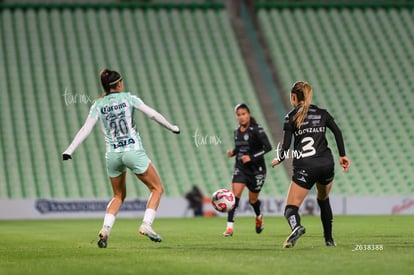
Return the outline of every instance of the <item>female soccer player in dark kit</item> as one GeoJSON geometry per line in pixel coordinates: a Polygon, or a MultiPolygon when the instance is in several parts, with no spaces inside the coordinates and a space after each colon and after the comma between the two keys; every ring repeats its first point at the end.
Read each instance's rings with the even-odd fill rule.
{"type": "Polygon", "coordinates": [[[106,249],[109,236],[117,214],[126,196],[126,168],[130,169],[147,187],[151,193],[148,200],[142,223],[139,229],[139,234],[149,237],[152,241],[161,242],[163,238],[153,230],[152,226],[164,189],[157,171],[151,162],[144,149],[135,123],[134,114],[135,109],[139,110],[175,134],[180,134],[179,128],[171,123],[159,113],[147,105],[138,97],[127,92],[123,92],[123,81],[121,75],[115,71],[105,69],[99,74],[104,91],[104,95],[97,99],[91,108],[85,123],[79,131],[70,145],[63,154],[63,160],[72,159],[72,154],[75,150],[91,132],[96,122],[100,120],[100,126],[105,138],[106,146],[106,156],[107,171],[113,190],[113,197],[107,207],[102,228],[99,233],[98,247],[106,249]]]}
{"type": "Polygon", "coordinates": [[[248,106],[243,103],[238,105],[234,108],[239,124],[234,132],[235,144],[235,148],[227,152],[228,157],[235,157],[235,163],[232,180],[232,191],[235,196],[235,206],[232,210],[228,212],[227,227],[223,235],[227,237],[233,235],[233,229],[236,211],[238,207],[241,195],[246,186],[249,191],[249,202],[253,208],[256,215],[255,229],[258,234],[262,232],[264,228],[263,217],[260,206],[259,194],[266,178],[266,168],[264,155],[272,149],[268,138],[262,126],[257,123],[250,113],[248,106]]]}
{"type": "Polygon", "coordinates": [[[329,198],[329,193],[333,185],[334,173],[334,160],[326,139],[326,128],[330,129],[334,134],[339,154],[339,163],[345,172],[349,169],[351,162],[346,156],[344,143],[341,131],[328,111],[311,104],[312,98],[312,89],[308,82],[298,81],[292,86],[290,99],[294,109],[286,115],[283,129],[284,131],[283,140],[281,148],[277,148],[277,156],[272,162],[272,167],[276,166],[289,156],[289,150],[292,138],[294,135],[294,149],[291,155],[293,156],[293,174],[287,196],[284,214],[292,231],[282,246],[289,249],[294,246],[299,237],[305,233],[305,228],[301,224],[300,217],[298,211],[300,206],[312,187],[316,184],[317,194],[317,201],[320,208],[320,215],[324,232],[325,244],[328,246],[336,246],[332,236],[332,224],[333,216],[329,198]]]}

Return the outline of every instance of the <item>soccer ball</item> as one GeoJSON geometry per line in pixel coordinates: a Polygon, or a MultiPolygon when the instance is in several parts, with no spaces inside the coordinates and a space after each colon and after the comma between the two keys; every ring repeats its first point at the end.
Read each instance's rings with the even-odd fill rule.
{"type": "Polygon", "coordinates": [[[212,204],[215,209],[216,210],[220,212],[228,212],[234,208],[235,204],[235,197],[233,193],[230,190],[226,189],[219,189],[213,193],[212,200],[212,204]]]}

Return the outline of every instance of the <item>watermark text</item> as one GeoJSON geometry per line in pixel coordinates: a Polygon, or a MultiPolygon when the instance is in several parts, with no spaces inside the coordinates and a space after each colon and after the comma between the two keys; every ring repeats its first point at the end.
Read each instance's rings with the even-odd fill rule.
{"type": "Polygon", "coordinates": [[[215,135],[204,135],[200,133],[198,128],[197,127],[193,136],[195,145],[197,147],[205,145],[220,145],[222,142],[220,137],[215,135]]]}
{"type": "Polygon", "coordinates": [[[380,251],[384,250],[384,246],[381,244],[356,244],[352,251],[380,251]]]}
{"type": "Polygon", "coordinates": [[[282,159],[288,159],[292,158],[293,159],[299,159],[303,157],[303,151],[293,150],[288,149],[287,151],[282,150],[282,145],[281,147],[280,141],[277,145],[275,152],[276,152],[276,156],[275,158],[280,161],[282,159]]]}
{"type": "Polygon", "coordinates": [[[77,93],[73,94],[68,86],[67,86],[63,95],[65,102],[66,106],[68,106],[72,104],[78,104],[78,103],[82,104],[86,104],[93,103],[93,99],[91,99],[89,95],[77,93]]]}

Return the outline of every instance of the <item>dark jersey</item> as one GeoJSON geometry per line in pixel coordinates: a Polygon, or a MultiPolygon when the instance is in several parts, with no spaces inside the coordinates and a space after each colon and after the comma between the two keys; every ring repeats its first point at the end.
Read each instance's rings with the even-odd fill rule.
{"type": "Polygon", "coordinates": [[[285,117],[284,128],[284,135],[282,147],[277,149],[277,156],[279,160],[283,160],[286,158],[293,158],[293,166],[297,168],[307,168],[334,165],[332,154],[326,138],[326,128],[330,129],[334,134],[340,156],[345,156],[345,148],[341,132],[331,115],[324,109],[319,108],[314,105],[310,105],[307,115],[299,130],[296,126],[294,118],[300,107],[299,106],[294,109],[285,117]],[[294,147],[293,151],[289,151],[292,135],[294,138],[294,147]]]}
{"type": "Polygon", "coordinates": [[[258,124],[254,123],[249,126],[244,132],[240,131],[240,126],[235,129],[234,133],[235,143],[235,147],[233,150],[233,154],[235,157],[235,167],[244,170],[249,170],[254,169],[258,167],[262,167],[265,169],[264,155],[272,149],[268,138],[262,126],[258,124]],[[241,158],[244,155],[250,155],[251,161],[243,165],[241,158]]]}

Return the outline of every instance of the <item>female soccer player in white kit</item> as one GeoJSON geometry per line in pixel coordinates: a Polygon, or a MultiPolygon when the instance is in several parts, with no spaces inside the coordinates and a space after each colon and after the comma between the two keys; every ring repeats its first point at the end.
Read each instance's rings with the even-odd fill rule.
{"type": "Polygon", "coordinates": [[[159,113],[147,105],[138,97],[127,92],[123,92],[123,83],[121,75],[115,71],[105,69],[100,72],[101,83],[105,92],[103,96],[97,99],[90,109],[88,117],[70,145],[63,153],[63,160],[68,160],[76,149],[90,133],[98,120],[105,137],[107,172],[113,188],[113,197],[107,207],[102,229],[99,233],[98,247],[106,249],[109,235],[117,214],[126,196],[126,188],[125,177],[127,168],[134,172],[139,179],[147,186],[151,193],[148,200],[142,223],[139,229],[140,234],[149,237],[152,241],[161,242],[163,238],[151,228],[164,190],[159,175],[144,150],[139,133],[137,131],[133,115],[135,109],[140,110],[166,128],[176,134],[180,133],[178,126],[173,125],[159,113]]]}

